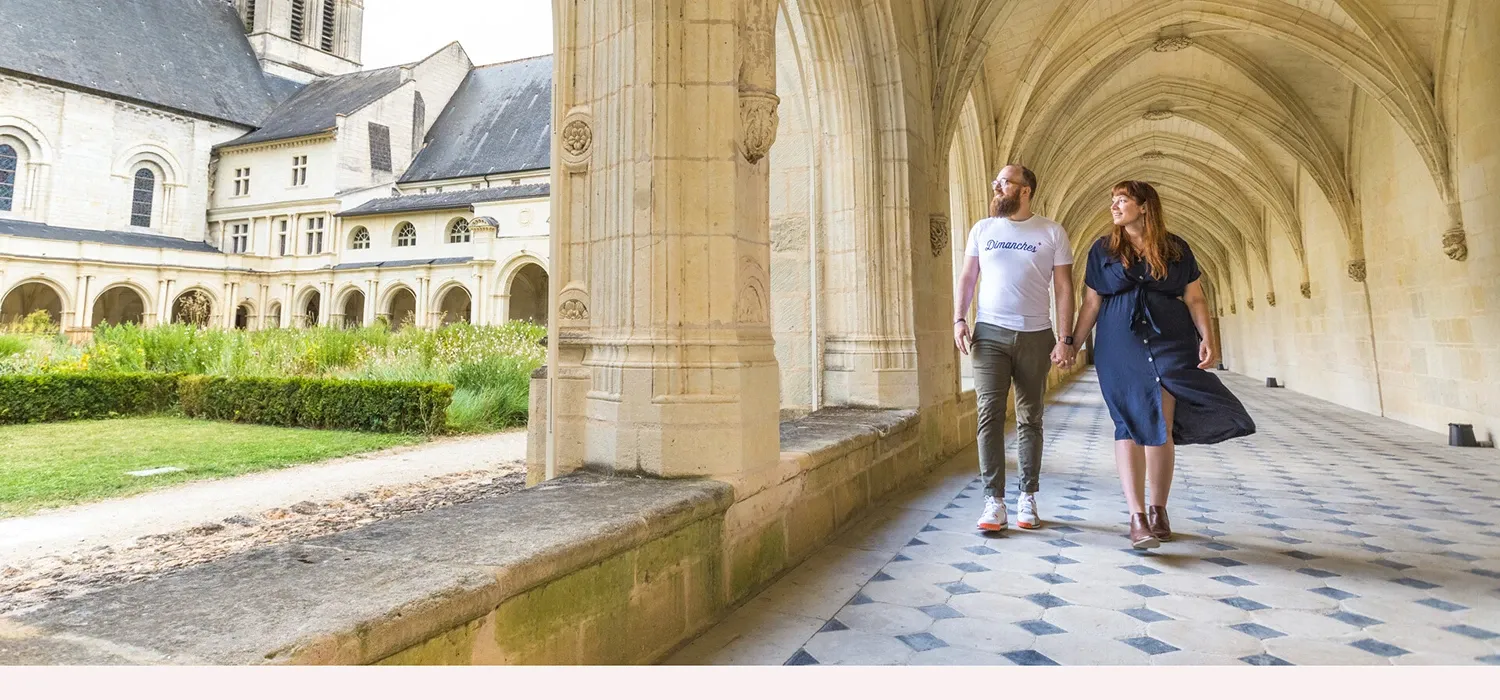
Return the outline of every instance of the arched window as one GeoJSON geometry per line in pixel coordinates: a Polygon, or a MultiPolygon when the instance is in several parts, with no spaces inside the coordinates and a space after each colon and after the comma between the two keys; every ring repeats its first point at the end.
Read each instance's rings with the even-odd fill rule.
{"type": "Polygon", "coordinates": [[[247,33],[255,31],[255,22],[256,0],[246,0],[244,12],[244,23],[247,33]]]}
{"type": "Polygon", "coordinates": [[[0,144],[0,211],[11,211],[14,205],[15,191],[19,161],[19,155],[15,148],[7,144],[0,144]]]}
{"type": "Polygon", "coordinates": [[[131,225],[141,227],[149,227],[152,223],[153,203],[156,184],[156,175],[151,169],[143,167],[137,170],[134,177],[131,216],[131,225]]]}
{"type": "Polygon", "coordinates": [[[450,225],[448,233],[448,241],[451,243],[465,243],[471,241],[471,234],[469,220],[461,218],[456,220],[450,225]]]}
{"type": "Polygon", "coordinates": [[[414,100],[413,115],[413,123],[412,146],[413,152],[420,150],[424,144],[426,131],[425,124],[425,103],[421,93],[416,93],[414,100]]]}
{"type": "Polygon", "coordinates": [[[335,51],[336,11],[336,0],[324,0],[322,11],[321,42],[320,47],[323,51],[331,53],[335,51]]]}
{"type": "Polygon", "coordinates": [[[369,249],[371,244],[371,239],[368,230],[363,227],[357,227],[352,234],[350,249],[361,250],[369,249]]]}
{"type": "Polygon", "coordinates": [[[305,0],[293,0],[291,9],[290,30],[291,40],[301,42],[305,39],[306,20],[306,4],[305,0]]]}
{"type": "Polygon", "coordinates": [[[415,226],[409,222],[405,222],[398,226],[396,234],[396,247],[411,247],[416,245],[417,241],[417,232],[415,226]]]}

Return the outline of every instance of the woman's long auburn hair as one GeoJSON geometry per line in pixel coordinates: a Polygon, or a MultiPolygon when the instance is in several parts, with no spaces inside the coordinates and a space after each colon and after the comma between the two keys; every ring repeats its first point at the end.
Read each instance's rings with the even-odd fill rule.
{"type": "Polygon", "coordinates": [[[1181,259],[1181,251],[1172,243],[1167,229],[1159,195],[1153,186],[1143,181],[1127,180],[1116,184],[1112,189],[1112,196],[1126,195],[1142,207],[1145,229],[1142,238],[1143,251],[1138,251],[1123,226],[1115,226],[1109,236],[1108,249],[1110,255],[1122,261],[1128,269],[1143,259],[1149,265],[1151,277],[1158,279],[1166,277],[1168,264],[1181,259]]]}

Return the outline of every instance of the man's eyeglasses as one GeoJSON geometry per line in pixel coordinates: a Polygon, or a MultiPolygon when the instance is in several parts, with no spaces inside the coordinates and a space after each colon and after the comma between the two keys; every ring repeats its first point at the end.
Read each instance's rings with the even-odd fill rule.
{"type": "Polygon", "coordinates": [[[992,182],[992,187],[999,190],[1005,184],[1009,184],[1018,187],[1022,187],[1027,186],[1025,182],[1010,180],[1002,180],[998,179],[992,182]]]}

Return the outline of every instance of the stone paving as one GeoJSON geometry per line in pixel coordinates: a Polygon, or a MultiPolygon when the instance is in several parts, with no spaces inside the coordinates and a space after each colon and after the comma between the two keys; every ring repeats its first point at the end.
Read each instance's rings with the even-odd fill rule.
{"type": "MultiPolygon", "coordinates": [[[[986,536],[973,527],[982,502],[972,450],[814,556],[670,659],[673,664],[1063,664],[1385,665],[1390,664],[1500,664],[1500,459],[1495,450],[1446,448],[1443,436],[1224,373],[1259,424],[1259,435],[1219,446],[1182,448],[1169,509],[1178,539],[1146,554],[1128,548],[1125,507],[1112,460],[1112,424],[1091,374],[1059,393],[1048,409],[1045,461],[1039,503],[1045,528],[986,536]]],[[[1011,439],[1010,508],[1014,519],[1014,443],[1011,439]]]]}

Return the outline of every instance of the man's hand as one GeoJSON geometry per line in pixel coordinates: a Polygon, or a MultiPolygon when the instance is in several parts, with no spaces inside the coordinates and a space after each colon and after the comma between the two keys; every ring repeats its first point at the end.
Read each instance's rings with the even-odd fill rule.
{"type": "Polygon", "coordinates": [[[969,355],[971,345],[970,330],[967,322],[963,320],[959,320],[954,323],[954,341],[957,348],[965,355],[969,355]]]}
{"type": "Polygon", "coordinates": [[[1207,370],[1214,367],[1216,358],[1213,347],[1209,341],[1205,339],[1200,342],[1199,352],[1200,362],[1198,368],[1207,370]]]}
{"type": "Polygon", "coordinates": [[[1066,344],[1059,341],[1055,346],[1051,354],[1051,361],[1058,367],[1064,369],[1071,368],[1076,358],[1076,349],[1072,346],[1066,344]]]}

